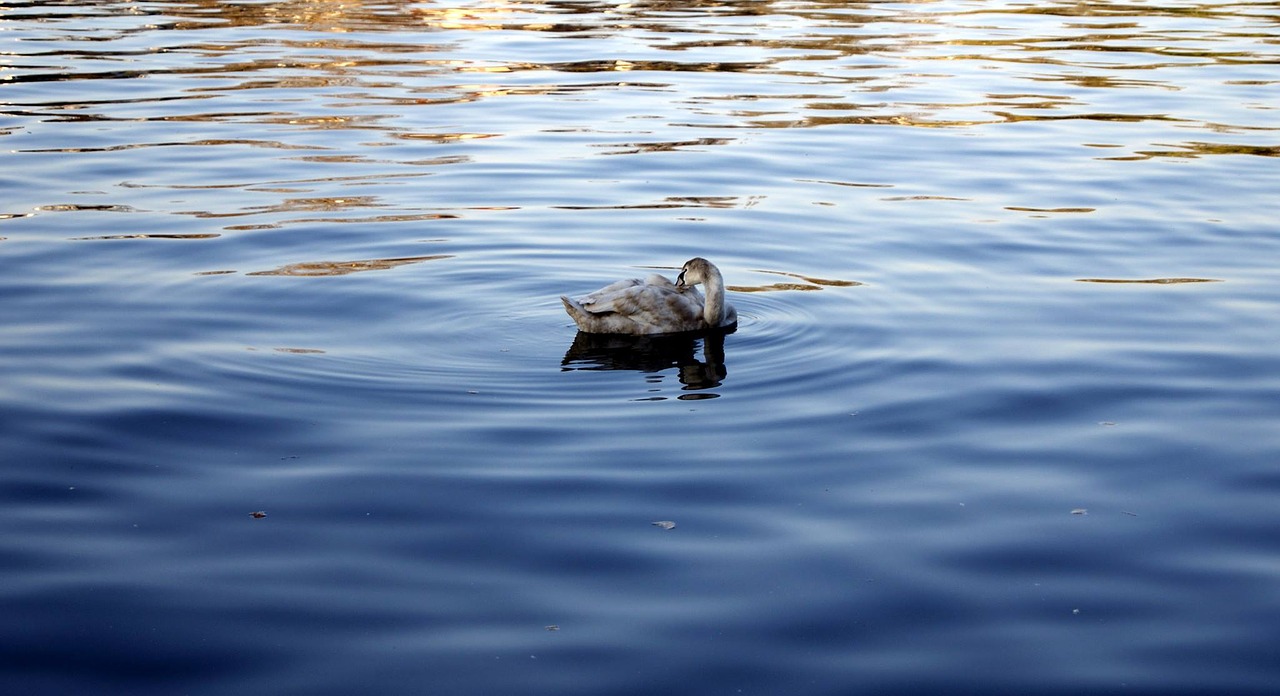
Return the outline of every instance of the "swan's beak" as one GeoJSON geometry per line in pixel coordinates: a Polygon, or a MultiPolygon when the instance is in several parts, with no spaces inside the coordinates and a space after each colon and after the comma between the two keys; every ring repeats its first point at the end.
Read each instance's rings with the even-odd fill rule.
{"type": "Polygon", "coordinates": [[[675,283],[677,287],[685,287],[685,272],[683,269],[678,275],[675,283]]]}

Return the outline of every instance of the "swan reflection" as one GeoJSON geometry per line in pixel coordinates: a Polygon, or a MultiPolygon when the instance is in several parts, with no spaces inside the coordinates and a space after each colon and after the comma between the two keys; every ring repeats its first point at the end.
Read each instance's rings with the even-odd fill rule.
{"type": "MultiPolygon", "coordinates": [[[[720,386],[727,376],[724,345],[726,334],[733,331],[709,331],[662,335],[641,336],[577,333],[561,364],[563,371],[588,370],[623,370],[655,374],[674,368],[682,390],[690,393],[676,397],[685,400],[716,398],[720,395],[703,391],[720,386]]],[[[653,400],[661,400],[667,397],[653,397],[653,400]]]]}

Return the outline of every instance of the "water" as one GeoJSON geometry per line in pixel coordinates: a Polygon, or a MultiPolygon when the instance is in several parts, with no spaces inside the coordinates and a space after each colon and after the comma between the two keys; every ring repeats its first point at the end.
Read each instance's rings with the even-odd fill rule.
{"type": "Polygon", "coordinates": [[[12,693],[419,694],[1275,693],[1280,611],[1280,380],[1279,191],[1280,15],[1273,3],[737,2],[711,4],[202,2],[7,3],[0,21],[0,530],[0,669],[12,693]],[[742,325],[728,337],[625,341],[579,338],[557,299],[701,255],[723,269],[742,325]]]}

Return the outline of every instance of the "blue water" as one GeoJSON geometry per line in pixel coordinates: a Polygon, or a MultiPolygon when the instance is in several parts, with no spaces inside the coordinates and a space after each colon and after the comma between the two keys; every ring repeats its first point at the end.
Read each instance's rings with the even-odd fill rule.
{"type": "Polygon", "coordinates": [[[201,2],[5,3],[0,25],[0,673],[5,694],[271,694],[1270,694],[1280,689],[1280,106],[1280,12],[1273,3],[531,3],[201,2]],[[629,340],[580,337],[558,301],[619,278],[674,271],[693,255],[719,264],[742,321],[730,336],[629,340]]]}

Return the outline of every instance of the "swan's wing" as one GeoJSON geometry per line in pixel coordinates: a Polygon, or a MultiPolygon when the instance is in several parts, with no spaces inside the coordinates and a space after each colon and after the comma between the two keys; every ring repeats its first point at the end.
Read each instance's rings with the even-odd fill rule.
{"type": "Polygon", "coordinates": [[[613,307],[614,300],[629,289],[644,284],[640,279],[628,279],[618,281],[577,299],[578,303],[586,310],[595,313],[615,311],[613,307]]]}
{"type": "Polygon", "coordinates": [[[698,327],[702,321],[702,296],[679,291],[671,287],[644,284],[626,288],[612,297],[612,311],[627,318],[651,332],[670,332],[686,330],[698,327]]]}
{"type": "Polygon", "coordinates": [[[628,279],[618,281],[577,299],[580,305],[589,311],[598,313],[602,312],[621,311],[615,306],[616,302],[625,298],[647,295],[652,291],[666,291],[687,296],[701,305],[704,301],[700,292],[693,286],[678,287],[672,281],[658,274],[654,274],[645,279],[628,279]]]}
{"type": "Polygon", "coordinates": [[[677,286],[671,281],[665,277],[659,274],[652,274],[646,279],[645,283],[649,285],[664,287],[675,289],[677,286]]]}
{"type": "MultiPolygon", "coordinates": [[[[669,279],[659,274],[653,274],[642,280],[637,278],[620,280],[604,287],[578,299],[578,302],[585,306],[594,304],[602,308],[615,296],[629,288],[640,286],[652,286],[670,289],[678,292],[691,290],[692,286],[684,288],[679,288],[669,279]]],[[[602,309],[599,311],[613,311],[608,309],[602,309]]]]}
{"type": "Polygon", "coordinates": [[[705,301],[702,294],[693,286],[679,287],[664,277],[655,274],[646,280],[634,279],[620,280],[576,300],[585,309],[593,313],[620,312],[625,314],[634,312],[646,307],[657,307],[669,302],[692,306],[696,312],[700,312],[705,301]]]}
{"type": "Polygon", "coordinates": [[[633,279],[619,281],[580,298],[576,301],[565,301],[566,308],[582,330],[602,333],[651,334],[685,331],[702,328],[704,300],[703,295],[693,286],[678,286],[662,276],[655,275],[645,280],[633,279]]]}

